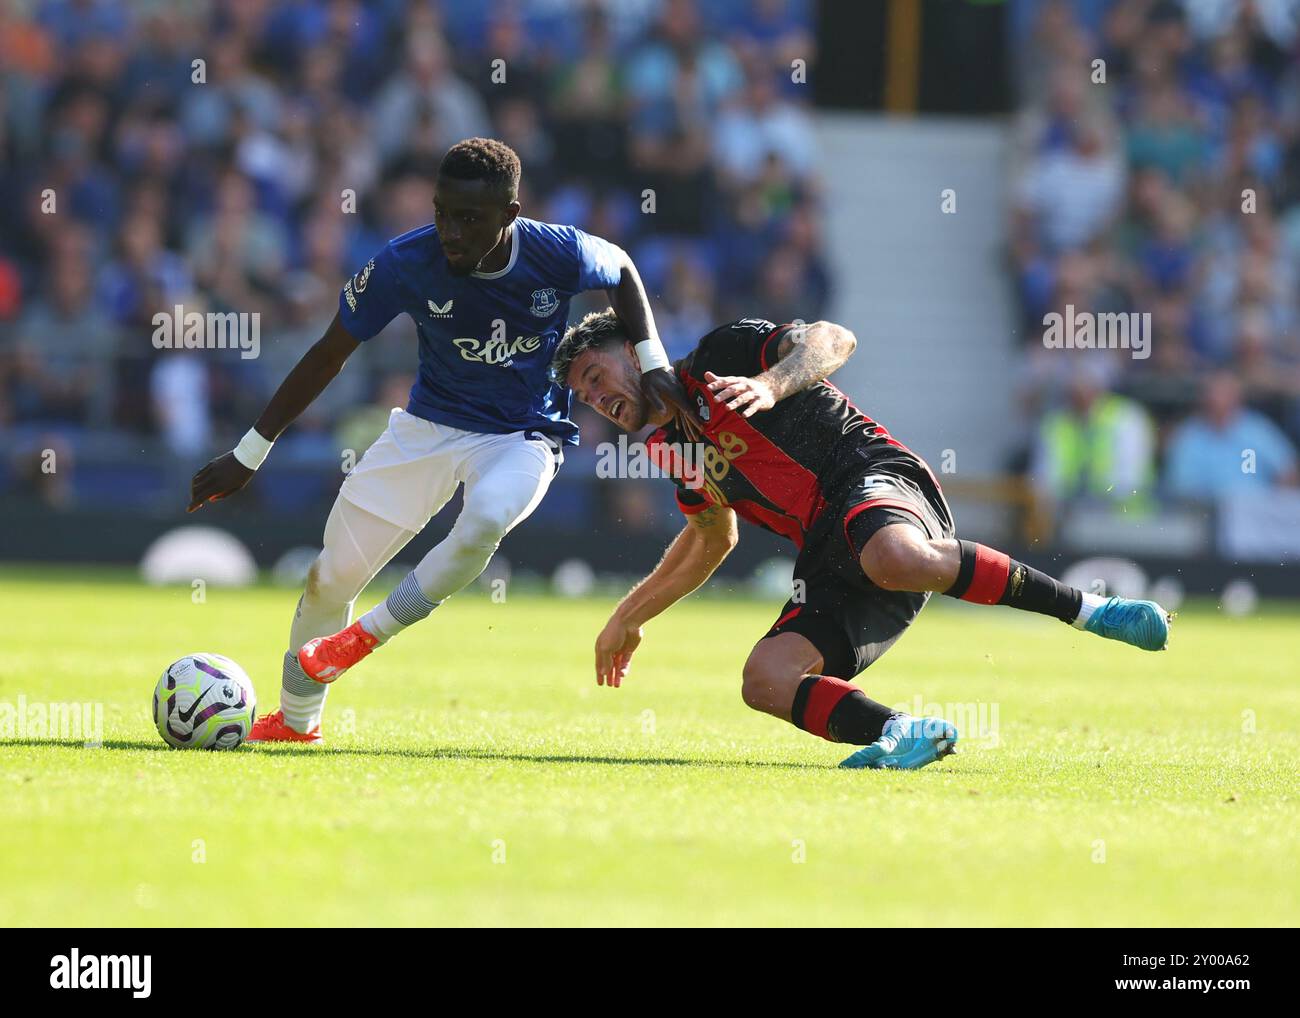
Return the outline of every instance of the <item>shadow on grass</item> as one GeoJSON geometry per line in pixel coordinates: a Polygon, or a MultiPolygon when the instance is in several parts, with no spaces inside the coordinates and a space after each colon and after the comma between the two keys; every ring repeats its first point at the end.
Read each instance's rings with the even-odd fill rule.
{"type": "MultiPolygon", "coordinates": [[[[420,759],[481,760],[546,764],[582,764],[635,766],[740,767],[823,770],[829,765],[813,762],[721,760],[662,757],[618,757],[572,754],[514,753],[450,747],[395,749],[369,749],[357,747],[316,747],[287,745],[273,747],[241,748],[245,751],[294,756],[309,756],[406,757],[420,759]]],[[[164,743],[147,740],[105,740],[100,747],[91,747],[78,740],[34,739],[0,741],[0,749],[7,747],[43,747],[82,750],[104,749],[122,751],[176,752],[164,743]]]]}

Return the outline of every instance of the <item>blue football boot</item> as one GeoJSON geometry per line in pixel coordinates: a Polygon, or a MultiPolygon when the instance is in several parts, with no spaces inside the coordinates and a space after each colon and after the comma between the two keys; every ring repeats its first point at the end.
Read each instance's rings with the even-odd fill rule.
{"type": "Polygon", "coordinates": [[[1095,609],[1083,628],[1087,631],[1108,639],[1118,640],[1147,651],[1159,651],[1167,648],[1171,617],[1160,605],[1153,601],[1129,599],[1115,596],[1110,598],[1102,605],[1095,609]]]}
{"type": "Polygon", "coordinates": [[[901,713],[893,717],[885,725],[881,737],[875,742],[858,750],[840,763],[840,767],[854,769],[917,769],[952,753],[958,740],[956,727],[940,718],[919,718],[901,713]]]}

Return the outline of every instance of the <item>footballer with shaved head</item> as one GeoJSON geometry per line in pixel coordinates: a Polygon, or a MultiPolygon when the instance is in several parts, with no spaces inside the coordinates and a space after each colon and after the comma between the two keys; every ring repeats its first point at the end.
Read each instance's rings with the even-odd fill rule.
{"type": "Polygon", "coordinates": [[[605,290],[636,346],[650,402],[691,429],[691,412],[659,341],[644,289],[631,259],[621,248],[571,226],[542,223],[519,215],[520,162],[513,149],[495,139],[471,138],[452,146],[438,166],[431,223],[389,241],[340,291],[337,313],[324,335],[294,367],[238,447],[205,465],[193,477],[189,512],[243,489],[284,429],[314,400],[357,348],[403,312],[414,321],[419,338],[418,371],[406,409],[393,408],[387,429],[348,474],[326,522],[322,551],[311,567],[289,633],[279,709],[257,720],[248,742],[321,742],[320,721],[328,685],[397,633],[428,616],[442,601],[480,575],[504,535],[536,509],[560,465],[563,447],[577,442],[569,391],[553,383],[548,369],[567,324],[570,298],[585,291],[605,290]],[[368,583],[443,507],[463,482],[465,503],[452,529],[382,602],[351,623],[353,603],[368,583]]]}
{"type": "Polygon", "coordinates": [[[959,734],[950,722],[892,712],[850,681],[887,651],[912,623],[934,591],[984,605],[999,604],[1050,616],[1092,633],[1152,651],[1166,647],[1170,617],[1157,603],[1081,592],[990,547],[956,538],[953,517],[940,486],[927,465],[827,380],[856,350],[855,335],[833,322],[784,325],[748,318],[715,328],[674,368],[703,425],[699,444],[645,395],[633,335],[613,309],[589,314],[568,330],[556,353],[553,372],[583,402],[629,433],[656,425],[646,444],[652,459],[677,485],[676,500],[687,522],[654,570],[622,599],[595,643],[596,682],[619,687],[648,622],[703,584],[738,542],[738,518],[781,535],[796,545],[795,593],[743,663],[742,692],[746,704],[830,741],[859,746],[840,766],[917,769],[951,752],[959,734]]]}

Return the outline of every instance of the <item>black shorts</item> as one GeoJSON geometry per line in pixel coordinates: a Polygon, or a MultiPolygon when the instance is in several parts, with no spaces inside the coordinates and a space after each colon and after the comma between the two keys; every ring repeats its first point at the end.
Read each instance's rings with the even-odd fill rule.
{"type": "Polygon", "coordinates": [[[859,557],[864,544],[882,527],[900,523],[915,526],[931,538],[954,537],[955,531],[951,511],[936,481],[918,460],[919,469],[897,470],[885,465],[834,487],[826,507],[814,522],[795,564],[795,591],[765,638],[787,632],[800,633],[822,653],[824,674],[846,679],[863,671],[895,643],[928,601],[929,593],[889,591],[875,585],[862,570],[859,557]]]}

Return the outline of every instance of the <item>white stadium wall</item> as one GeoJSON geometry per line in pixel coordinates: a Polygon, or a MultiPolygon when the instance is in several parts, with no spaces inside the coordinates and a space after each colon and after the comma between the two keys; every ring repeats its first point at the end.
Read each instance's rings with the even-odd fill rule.
{"type": "MultiPolygon", "coordinates": [[[[926,459],[944,482],[943,463],[955,464],[955,478],[974,481],[1004,474],[1007,459],[1023,436],[1024,424],[1011,394],[1021,366],[1012,287],[1005,266],[1007,187],[1007,129],[1002,122],[939,118],[905,120],[855,113],[823,113],[817,118],[827,246],[836,285],[829,317],[853,329],[859,340],[858,352],[834,379],[865,410],[926,459]],[[946,188],[956,193],[956,213],[946,214],[940,208],[946,188]]],[[[956,505],[963,527],[992,535],[1004,525],[993,506],[956,505]]]]}

